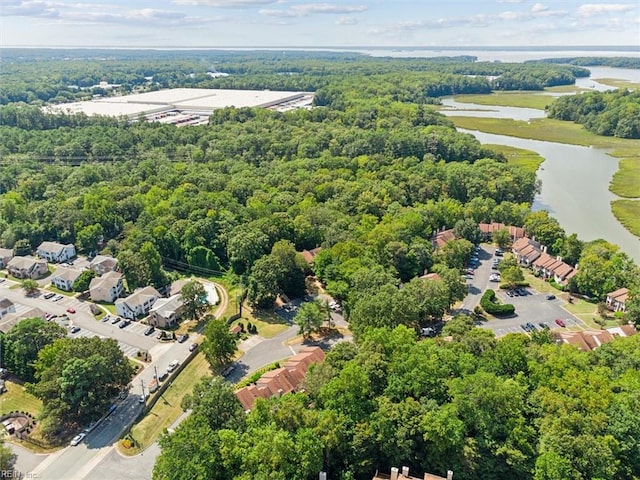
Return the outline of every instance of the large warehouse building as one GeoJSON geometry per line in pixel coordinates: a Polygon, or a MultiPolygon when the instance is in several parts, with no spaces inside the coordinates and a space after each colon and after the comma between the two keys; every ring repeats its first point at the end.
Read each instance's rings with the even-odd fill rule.
{"type": "Polygon", "coordinates": [[[207,123],[209,115],[215,110],[227,107],[260,107],[283,111],[299,108],[310,108],[313,100],[313,93],[284,91],[177,88],[123,96],[99,98],[91,101],[61,104],[46,107],[47,111],[53,113],[84,113],[89,116],[98,115],[122,117],[136,119],[143,115],[147,120],[180,125],[191,125],[207,123]]]}

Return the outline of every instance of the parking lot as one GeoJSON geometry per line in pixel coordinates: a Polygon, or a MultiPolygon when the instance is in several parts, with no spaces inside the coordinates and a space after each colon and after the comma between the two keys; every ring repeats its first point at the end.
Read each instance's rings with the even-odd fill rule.
{"type": "Polygon", "coordinates": [[[45,298],[45,292],[41,291],[39,295],[27,297],[21,288],[15,288],[16,283],[9,281],[0,283],[0,297],[5,297],[13,302],[17,314],[26,313],[29,309],[38,308],[43,312],[50,315],[54,321],[67,329],[70,337],[90,337],[97,336],[101,338],[114,338],[118,343],[121,349],[126,355],[134,357],[140,349],[148,351],[162,343],[154,336],[145,336],[144,332],[148,326],[137,322],[132,322],[124,328],[119,328],[119,321],[115,323],[108,321],[102,322],[95,319],[94,315],[90,312],[88,303],[71,296],[61,295],[45,298]]]}
{"type": "Polygon", "coordinates": [[[492,267],[495,257],[495,247],[484,245],[476,252],[476,260],[471,262],[473,274],[467,276],[467,281],[469,292],[462,305],[461,311],[469,313],[477,306],[483,293],[489,288],[493,288],[499,300],[503,303],[512,303],[515,307],[515,315],[511,317],[492,318],[487,322],[479,323],[480,327],[492,330],[498,337],[511,333],[525,333],[522,324],[531,323],[538,329],[542,328],[539,324],[544,322],[552,329],[562,330],[577,326],[585,327],[584,323],[564,309],[562,300],[555,298],[547,301],[545,294],[541,294],[532,288],[521,289],[525,295],[515,295],[511,297],[504,291],[499,289],[499,283],[490,281],[491,275],[497,273],[492,267]],[[561,319],[567,327],[561,327],[555,323],[556,319],[561,319]]]}
{"type": "Polygon", "coordinates": [[[540,323],[544,322],[552,329],[562,330],[577,326],[586,327],[581,321],[562,308],[563,301],[559,299],[547,300],[545,295],[538,292],[531,288],[526,288],[526,295],[509,297],[504,291],[497,289],[496,293],[501,302],[514,304],[516,311],[515,317],[495,318],[483,324],[482,327],[492,330],[498,336],[502,336],[508,333],[525,333],[521,324],[532,323],[536,329],[541,329],[540,323]],[[563,328],[556,324],[555,319],[561,319],[567,327],[563,328]]]}

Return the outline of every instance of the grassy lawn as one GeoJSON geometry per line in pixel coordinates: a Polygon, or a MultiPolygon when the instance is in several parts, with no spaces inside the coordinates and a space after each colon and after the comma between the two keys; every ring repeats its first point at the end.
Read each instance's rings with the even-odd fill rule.
{"type": "Polygon", "coordinates": [[[615,194],[622,197],[633,198],[640,197],[640,158],[636,157],[637,158],[622,158],[619,163],[619,170],[615,173],[609,189],[615,194]]]}
{"type": "Polygon", "coordinates": [[[569,122],[546,118],[530,120],[530,122],[507,119],[456,116],[450,118],[457,127],[508,136],[567,144],[616,149],[612,154],[617,157],[636,157],[640,148],[640,140],[627,139],[599,136],[588,131],[581,125],[569,122]]]}
{"type": "Polygon", "coordinates": [[[636,90],[640,88],[640,84],[624,80],[604,78],[605,79],[593,79],[597,82],[602,84],[611,86],[619,88],[626,88],[632,90],[636,90]]]}
{"type": "Polygon", "coordinates": [[[578,87],[574,84],[575,85],[563,85],[551,87],[546,87],[545,90],[546,92],[555,93],[576,93],[584,91],[588,89],[578,87]]]}
{"type": "Polygon", "coordinates": [[[158,439],[161,433],[173,423],[183,412],[180,404],[185,394],[191,394],[194,386],[202,377],[211,375],[210,367],[203,354],[198,354],[173,382],[171,386],[167,389],[148,414],[132,428],[131,435],[137,443],[136,447],[125,449],[120,441],[118,445],[119,451],[126,455],[134,455],[139,453],[158,439]]]}
{"type": "Polygon", "coordinates": [[[612,210],[614,215],[625,227],[628,230],[634,235],[640,237],[640,200],[626,200],[615,200],[611,202],[612,210]]]}
{"type": "Polygon", "coordinates": [[[26,392],[25,388],[23,386],[11,381],[6,381],[5,385],[8,391],[0,396],[0,415],[8,413],[12,411],[21,411],[31,413],[33,416],[38,417],[42,408],[42,403],[40,400],[26,392]]]}
{"type": "Polygon", "coordinates": [[[554,97],[538,92],[525,93],[521,92],[495,92],[490,94],[474,95],[464,95],[454,96],[455,100],[461,103],[473,103],[481,105],[488,105],[514,107],[531,108],[543,110],[555,100],[554,97]]]}
{"type": "Polygon", "coordinates": [[[100,302],[96,304],[101,308],[105,309],[112,315],[116,315],[117,317],[117,310],[115,304],[112,304],[100,302]]]}
{"type": "Polygon", "coordinates": [[[508,163],[518,165],[531,172],[536,172],[540,165],[544,160],[544,158],[534,151],[527,150],[509,146],[492,144],[486,144],[485,146],[503,154],[507,159],[508,163]]]}
{"type": "Polygon", "coordinates": [[[70,292],[63,290],[60,289],[53,284],[51,284],[46,287],[46,291],[47,290],[54,293],[69,297],[76,295],[76,292],[70,292]]]}
{"type": "Polygon", "coordinates": [[[285,320],[272,311],[260,310],[254,310],[244,302],[243,307],[243,315],[242,320],[246,326],[247,321],[253,323],[258,328],[258,334],[265,338],[271,338],[286,330],[288,326],[285,320]]]}

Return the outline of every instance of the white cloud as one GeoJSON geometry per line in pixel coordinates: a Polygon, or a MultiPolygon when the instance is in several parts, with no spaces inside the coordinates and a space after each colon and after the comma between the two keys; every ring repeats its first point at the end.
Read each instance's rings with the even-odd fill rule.
{"type": "Polygon", "coordinates": [[[524,0],[497,0],[497,3],[512,3],[514,4],[523,3],[524,0]]]}
{"type": "Polygon", "coordinates": [[[259,11],[262,15],[274,17],[303,17],[315,14],[344,14],[357,13],[366,11],[368,7],[364,5],[340,5],[325,3],[314,3],[312,4],[306,4],[294,5],[285,10],[265,9],[259,11]]]}
{"type": "Polygon", "coordinates": [[[279,0],[173,0],[172,3],[180,5],[199,6],[203,6],[217,8],[231,8],[229,9],[238,8],[250,8],[268,5],[276,3],[280,3],[279,0]]]}
{"type": "Polygon", "coordinates": [[[592,16],[607,14],[612,13],[618,13],[627,12],[635,9],[638,5],[628,4],[582,4],[578,9],[578,15],[585,17],[592,16]]]}
{"type": "Polygon", "coordinates": [[[537,3],[533,5],[531,9],[531,12],[536,13],[547,11],[548,11],[548,7],[540,3],[537,3]]]}
{"type": "Polygon", "coordinates": [[[345,16],[338,18],[335,23],[337,25],[355,25],[359,22],[358,21],[355,17],[349,16],[345,16]]]}

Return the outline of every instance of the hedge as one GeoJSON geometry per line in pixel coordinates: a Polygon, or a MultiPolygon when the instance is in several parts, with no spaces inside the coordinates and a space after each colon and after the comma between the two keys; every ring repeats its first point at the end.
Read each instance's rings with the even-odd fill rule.
{"type": "Polygon", "coordinates": [[[494,315],[511,315],[515,313],[515,309],[514,305],[510,304],[501,304],[495,303],[496,297],[495,291],[491,289],[487,289],[483,295],[480,301],[480,306],[488,313],[494,315]]]}

